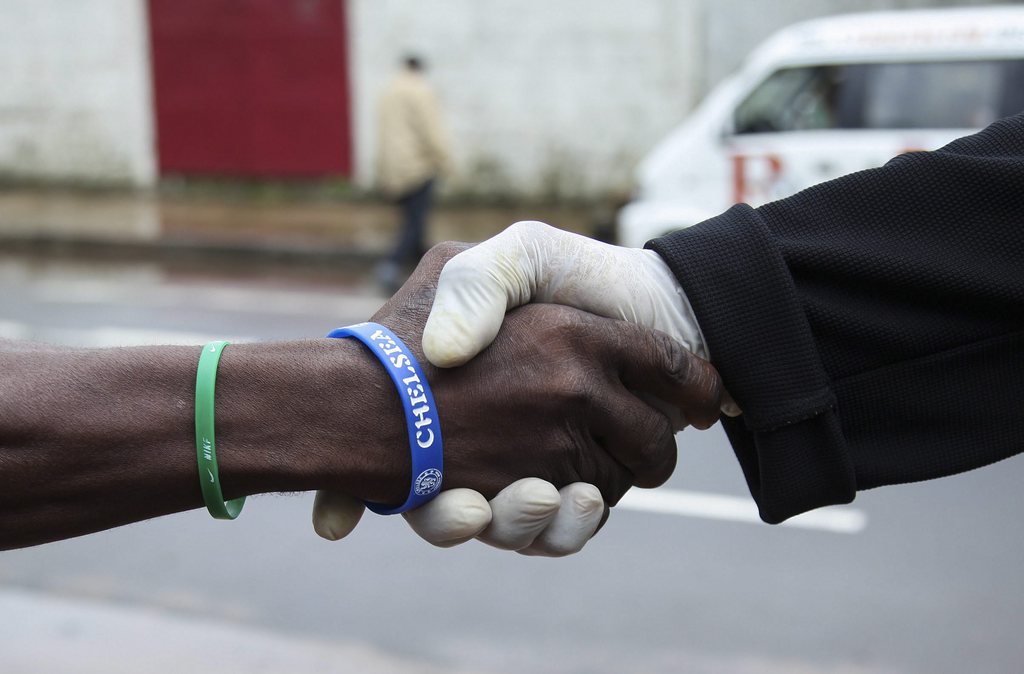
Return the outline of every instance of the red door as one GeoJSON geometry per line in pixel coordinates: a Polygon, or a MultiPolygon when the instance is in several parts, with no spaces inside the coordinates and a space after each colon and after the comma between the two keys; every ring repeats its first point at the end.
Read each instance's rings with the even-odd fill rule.
{"type": "Polygon", "coordinates": [[[148,0],[160,173],[260,176],[315,176],[351,174],[351,136],[344,0],[148,0]]]}

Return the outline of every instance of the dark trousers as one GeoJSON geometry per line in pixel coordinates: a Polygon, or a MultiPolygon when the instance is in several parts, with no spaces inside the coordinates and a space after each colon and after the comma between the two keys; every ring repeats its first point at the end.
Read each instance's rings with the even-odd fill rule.
{"type": "Polygon", "coordinates": [[[422,185],[397,200],[402,219],[402,226],[397,245],[390,259],[392,263],[398,266],[415,265],[422,257],[426,251],[424,241],[429,211],[432,204],[432,199],[435,180],[431,179],[422,185]]]}

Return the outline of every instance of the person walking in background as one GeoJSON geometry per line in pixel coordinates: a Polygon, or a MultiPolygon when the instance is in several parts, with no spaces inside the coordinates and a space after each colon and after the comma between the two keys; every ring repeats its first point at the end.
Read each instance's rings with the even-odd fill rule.
{"type": "Polygon", "coordinates": [[[377,280],[390,295],[401,286],[409,269],[417,263],[426,251],[424,240],[434,190],[438,179],[448,171],[451,165],[449,144],[442,122],[436,95],[424,77],[425,66],[418,56],[406,56],[402,69],[383,90],[379,104],[378,123],[379,142],[378,146],[377,185],[380,191],[398,205],[402,221],[395,247],[389,258],[379,265],[376,271],[377,280]]]}

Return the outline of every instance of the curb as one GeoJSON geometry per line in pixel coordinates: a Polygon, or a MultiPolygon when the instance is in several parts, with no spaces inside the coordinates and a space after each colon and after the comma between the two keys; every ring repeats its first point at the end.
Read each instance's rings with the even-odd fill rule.
{"type": "Polygon", "coordinates": [[[335,265],[356,263],[369,264],[380,260],[387,253],[357,248],[318,244],[223,243],[194,240],[118,240],[98,238],[55,236],[48,234],[35,234],[27,236],[13,236],[0,234],[0,249],[6,252],[14,252],[59,255],[79,255],[164,261],[208,260],[256,263],[335,265]]]}

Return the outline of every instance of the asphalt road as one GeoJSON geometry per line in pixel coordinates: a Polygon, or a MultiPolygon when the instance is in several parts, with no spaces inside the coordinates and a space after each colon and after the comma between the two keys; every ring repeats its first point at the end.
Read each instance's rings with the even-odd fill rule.
{"type": "MultiPolygon", "coordinates": [[[[102,671],[140,671],[137,658],[196,649],[195,633],[151,621],[157,615],[206,635],[226,635],[220,650],[256,658],[278,638],[294,647],[267,659],[258,671],[315,671],[313,651],[341,643],[376,657],[377,669],[350,661],[336,671],[429,671],[573,673],[667,672],[732,673],[1018,672],[1024,670],[1024,641],[1017,635],[1024,612],[1024,546],[1021,534],[1023,460],[1016,459],[954,478],[863,493],[851,507],[794,528],[748,522],[750,501],[724,435],[718,429],[680,434],[680,465],[659,501],[639,500],[614,512],[607,526],[582,554],[562,560],[527,558],[472,543],[453,550],[436,550],[410,533],[400,518],[367,517],[350,539],[332,544],[318,539],[309,527],[310,495],[251,497],[242,518],[226,524],[195,511],[38,548],[0,553],[0,671],[77,671],[54,664],[70,652],[104,663],[102,671]],[[82,606],[114,616],[110,635],[82,634],[58,622],[63,609],[70,616],[82,606]],[[58,617],[45,626],[32,622],[33,606],[58,617]]],[[[314,274],[222,268],[169,269],[138,264],[60,262],[0,256],[0,336],[89,345],[202,341],[213,337],[270,339],[317,336],[338,325],[365,319],[382,300],[356,273],[314,274]]]]}

